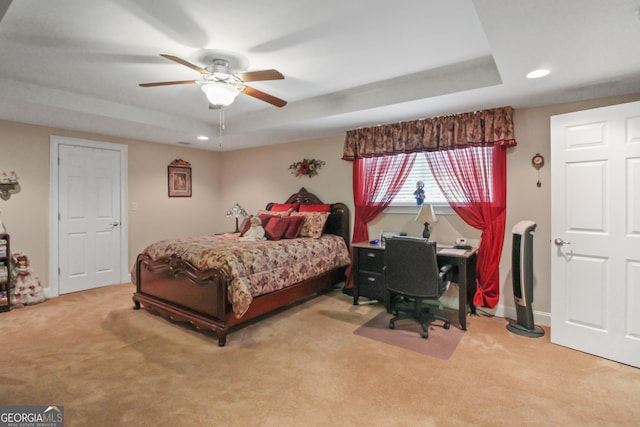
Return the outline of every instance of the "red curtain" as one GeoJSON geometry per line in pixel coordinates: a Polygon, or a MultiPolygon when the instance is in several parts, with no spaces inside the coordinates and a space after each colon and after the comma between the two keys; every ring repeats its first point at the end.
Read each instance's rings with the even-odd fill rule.
{"type": "MultiPolygon", "coordinates": [[[[362,158],[355,159],[353,163],[353,185],[355,212],[354,225],[352,240],[355,243],[369,240],[369,236],[367,224],[379,215],[391,202],[406,181],[415,160],[416,153],[408,153],[389,156],[362,158]]],[[[352,288],[351,266],[347,270],[348,279],[346,287],[352,288]]]]}
{"type": "Polygon", "coordinates": [[[512,146],[516,145],[513,123],[513,107],[503,107],[440,117],[430,118],[351,130],[346,133],[345,142],[343,149],[343,159],[351,161],[359,157],[387,156],[402,153],[447,150],[463,148],[470,146],[503,145],[512,146]]]}
{"type": "Polygon", "coordinates": [[[479,249],[476,273],[477,289],[474,298],[474,305],[492,308],[498,303],[500,282],[499,273],[499,265],[504,239],[506,212],[506,147],[502,145],[480,147],[470,147],[461,149],[425,152],[426,158],[441,190],[456,213],[468,224],[483,231],[479,249]]]}
{"type": "MultiPolygon", "coordinates": [[[[354,198],[356,206],[353,242],[369,240],[366,224],[378,215],[390,203],[373,203],[368,208],[366,200],[375,200],[373,183],[365,182],[370,172],[362,161],[387,158],[402,153],[424,152],[443,192],[458,215],[467,223],[482,230],[482,240],[479,249],[477,271],[478,290],[474,298],[474,305],[493,307],[499,300],[499,264],[504,236],[506,204],[506,147],[516,145],[513,121],[513,107],[505,107],[352,130],[346,133],[342,159],[354,162],[354,198]],[[449,175],[454,179],[446,179],[449,175]],[[361,200],[360,208],[357,200],[361,200]]],[[[394,188],[394,184],[388,189],[391,196],[394,188]]],[[[408,170],[400,178],[405,181],[408,170]]],[[[386,189],[376,194],[387,194],[386,189]]]]}

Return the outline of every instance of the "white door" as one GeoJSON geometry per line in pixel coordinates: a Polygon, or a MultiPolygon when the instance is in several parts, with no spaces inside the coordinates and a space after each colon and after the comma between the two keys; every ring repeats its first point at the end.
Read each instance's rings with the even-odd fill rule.
{"type": "Polygon", "coordinates": [[[121,188],[120,153],[114,150],[70,145],[59,145],[59,187],[58,198],[59,220],[59,293],[64,294],[112,284],[121,283],[121,261],[120,252],[122,235],[120,212],[121,188]]]}
{"type": "Polygon", "coordinates": [[[552,230],[551,319],[551,342],[640,368],[640,101],[551,117],[552,230]]]}

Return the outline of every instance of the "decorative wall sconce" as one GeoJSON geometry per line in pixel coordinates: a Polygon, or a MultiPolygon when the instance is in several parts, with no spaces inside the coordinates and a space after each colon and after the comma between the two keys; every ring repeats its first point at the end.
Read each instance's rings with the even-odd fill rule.
{"type": "Polygon", "coordinates": [[[0,198],[5,201],[9,199],[12,195],[18,193],[21,189],[19,184],[17,174],[12,170],[10,174],[3,172],[0,178],[0,198]]]}

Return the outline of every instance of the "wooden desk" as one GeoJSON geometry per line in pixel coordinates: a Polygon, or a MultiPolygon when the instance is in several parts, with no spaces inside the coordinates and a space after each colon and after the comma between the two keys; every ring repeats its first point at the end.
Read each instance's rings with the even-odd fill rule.
{"type": "MultiPolygon", "coordinates": [[[[384,247],[366,242],[352,244],[354,257],[353,264],[354,285],[353,290],[353,304],[358,305],[359,297],[362,296],[384,302],[386,290],[383,268],[384,264],[384,247]]],[[[467,250],[464,254],[440,253],[445,247],[438,247],[437,261],[439,265],[450,264],[457,268],[453,280],[458,286],[459,295],[458,314],[459,326],[462,330],[466,330],[466,321],[467,307],[469,307],[472,314],[475,314],[475,307],[472,303],[476,288],[476,280],[475,273],[477,257],[477,249],[467,250]]]]}

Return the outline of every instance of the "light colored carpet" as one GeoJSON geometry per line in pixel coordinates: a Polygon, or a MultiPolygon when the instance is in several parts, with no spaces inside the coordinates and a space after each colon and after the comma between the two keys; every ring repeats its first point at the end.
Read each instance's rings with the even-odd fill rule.
{"type": "Polygon", "coordinates": [[[227,347],[219,348],[214,336],[171,322],[146,310],[134,311],[131,303],[132,284],[125,284],[66,295],[32,306],[0,314],[0,405],[65,405],[66,426],[475,426],[633,426],[640,420],[640,370],[551,344],[548,337],[529,339],[507,332],[505,318],[469,317],[469,327],[449,360],[441,360],[359,336],[352,332],[384,310],[380,305],[353,306],[351,299],[337,290],[300,304],[229,335],[227,347]]]}

